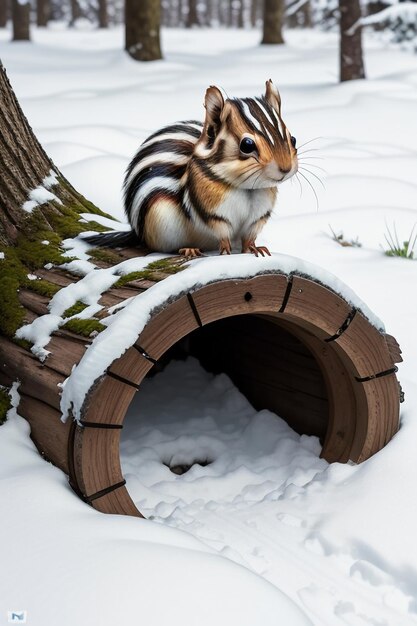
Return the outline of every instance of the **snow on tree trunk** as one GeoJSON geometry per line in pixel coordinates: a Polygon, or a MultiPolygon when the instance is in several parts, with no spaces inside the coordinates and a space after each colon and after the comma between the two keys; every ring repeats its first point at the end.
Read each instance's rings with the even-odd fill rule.
{"type": "Polygon", "coordinates": [[[8,12],[8,4],[7,0],[0,0],[0,28],[4,28],[7,24],[8,12]]]}
{"type": "Polygon", "coordinates": [[[98,0],[98,20],[99,28],[108,28],[108,17],[107,4],[107,0],[98,0]]]}
{"type": "Polygon", "coordinates": [[[361,9],[359,0],[339,0],[340,22],[340,82],[365,78],[365,73],[362,49],[362,31],[361,27],[358,23],[361,17],[361,9]]]}
{"type": "MultiPolygon", "coordinates": [[[[92,228],[102,230],[101,225],[80,222],[82,213],[104,214],[74,189],[54,165],[39,143],[22,111],[10,84],[4,68],[0,63],[0,248],[2,254],[0,278],[0,333],[12,337],[22,322],[24,313],[18,299],[18,290],[28,284],[28,272],[44,267],[46,263],[60,264],[69,260],[62,257],[61,240],[92,228]]],[[[47,290],[46,280],[35,285],[47,290]]]]}
{"type": "Polygon", "coordinates": [[[283,44],[284,42],[282,32],[284,8],[284,0],[264,0],[263,32],[262,44],[283,44]]]}
{"type": "Polygon", "coordinates": [[[160,27],[161,11],[160,0],[126,0],[125,9],[125,20],[126,28],[125,49],[132,58],[139,61],[149,61],[161,59],[162,57],[160,42],[160,27]]]}
{"type": "Polygon", "coordinates": [[[37,27],[46,27],[48,22],[49,16],[49,0],[37,0],[36,6],[37,10],[37,27]]]}
{"type": "Polygon", "coordinates": [[[30,3],[19,0],[13,0],[12,3],[13,36],[13,41],[29,41],[30,39],[29,23],[30,13],[30,3]]]}

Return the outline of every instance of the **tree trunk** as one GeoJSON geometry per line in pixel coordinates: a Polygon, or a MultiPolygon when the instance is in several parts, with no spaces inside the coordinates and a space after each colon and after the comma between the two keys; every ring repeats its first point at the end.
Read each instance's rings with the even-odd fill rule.
{"type": "Polygon", "coordinates": [[[365,74],[362,49],[362,30],[360,26],[355,26],[361,18],[360,0],[339,0],[340,20],[340,82],[365,78],[365,74]]]}
{"type": "Polygon", "coordinates": [[[71,3],[71,17],[69,25],[73,26],[77,19],[81,18],[82,17],[82,13],[78,0],[71,0],[70,5],[71,3]]]}
{"type": "Polygon", "coordinates": [[[282,31],[284,8],[284,0],[264,0],[263,38],[261,44],[283,44],[284,42],[282,31]]]}
{"type": "Polygon", "coordinates": [[[108,17],[107,4],[107,0],[98,0],[98,22],[99,28],[108,28],[108,17]]]}
{"type": "MultiPolygon", "coordinates": [[[[59,264],[69,260],[62,257],[61,240],[92,228],[91,223],[85,224],[79,221],[83,212],[104,214],[79,194],[56,168],[39,143],[22,111],[8,80],[6,73],[0,62],[0,246],[2,254],[0,278],[0,333],[12,337],[23,321],[24,312],[18,300],[19,288],[28,287],[28,273],[43,267],[48,263],[59,264]]],[[[32,288],[46,286],[36,283],[32,288]]]]}
{"type": "Polygon", "coordinates": [[[237,20],[237,24],[238,28],[244,28],[244,2],[243,0],[239,0],[239,4],[237,20]]]}
{"type": "Polygon", "coordinates": [[[258,19],[259,13],[259,0],[251,0],[250,11],[250,22],[252,27],[256,27],[258,19]]]}
{"type": "Polygon", "coordinates": [[[0,28],[2,28],[6,27],[7,23],[8,15],[8,4],[7,0],[0,0],[0,28]]]}
{"type": "Polygon", "coordinates": [[[188,3],[188,13],[187,17],[186,26],[188,28],[190,28],[194,26],[199,26],[199,22],[197,10],[197,0],[189,0],[188,3]]]}
{"type": "Polygon", "coordinates": [[[29,1],[23,4],[20,3],[19,0],[13,0],[12,5],[13,34],[13,41],[29,41],[30,39],[29,21],[30,17],[30,6],[29,1]]]}
{"type": "Polygon", "coordinates": [[[37,0],[37,27],[46,27],[48,23],[49,15],[49,0],[37,0]]]}
{"type": "Polygon", "coordinates": [[[125,9],[125,18],[126,30],[125,49],[132,58],[139,61],[147,61],[158,60],[162,58],[160,42],[160,27],[161,11],[160,0],[126,0],[125,9]]]}
{"type": "Polygon", "coordinates": [[[311,28],[312,26],[311,4],[310,0],[309,0],[300,8],[302,25],[305,28],[311,28]]]}

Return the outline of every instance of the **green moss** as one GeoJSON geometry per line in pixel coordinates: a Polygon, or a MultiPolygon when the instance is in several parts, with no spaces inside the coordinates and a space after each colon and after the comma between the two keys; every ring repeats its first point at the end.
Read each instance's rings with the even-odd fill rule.
{"type": "Polygon", "coordinates": [[[63,318],[67,318],[80,313],[88,306],[81,301],[77,301],[77,302],[67,309],[66,309],[62,315],[63,318]]]}
{"type": "Polygon", "coordinates": [[[116,284],[115,282],[114,288],[122,287],[128,283],[133,281],[144,280],[149,280],[154,282],[158,282],[163,279],[168,275],[175,274],[181,271],[185,268],[186,259],[175,259],[170,258],[166,259],[163,259],[151,262],[147,267],[140,271],[129,273],[120,277],[116,284]]]}
{"type": "Polygon", "coordinates": [[[73,188],[67,180],[61,176],[58,176],[57,180],[59,185],[61,186],[70,193],[72,197],[76,196],[78,202],[73,204],[73,209],[78,213],[84,213],[97,214],[106,217],[115,221],[114,217],[104,212],[95,205],[95,204],[88,200],[73,188]]]}
{"type": "Polygon", "coordinates": [[[21,338],[13,337],[12,341],[17,345],[29,351],[33,345],[31,342],[21,338]]]}
{"type": "Polygon", "coordinates": [[[83,336],[88,337],[94,332],[100,332],[107,328],[96,319],[71,319],[66,322],[61,328],[75,333],[83,336]]]}
{"type": "Polygon", "coordinates": [[[113,265],[119,263],[121,259],[117,254],[108,250],[105,250],[101,248],[94,248],[87,250],[87,254],[89,254],[93,259],[107,263],[113,265]]]}
{"type": "Polygon", "coordinates": [[[1,425],[6,421],[6,417],[7,413],[11,407],[11,400],[8,392],[6,389],[0,388],[0,425],[1,425]]]}
{"type": "Polygon", "coordinates": [[[14,248],[3,248],[2,251],[5,255],[4,259],[0,260],[0,332],[9,337],[13,336],[17,328],[23,324],[25,314],[25,310],[21,305],[18,298],[18,291],[20,286],[27,276],[27,274],[20,261],[14,248]]]}
{"type": "Polygon", "coordinates": [[[25,285],[26,288],[40,295],[45,296],[52,298],[62,287],[53,283],[43,279],[33,280],[28,279],[25,285]]]}

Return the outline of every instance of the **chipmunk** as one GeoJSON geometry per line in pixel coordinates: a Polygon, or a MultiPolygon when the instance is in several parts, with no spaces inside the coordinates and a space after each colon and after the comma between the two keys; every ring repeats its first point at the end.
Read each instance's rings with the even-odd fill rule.
{"type": "Polygon", "coordinates": [[[205,93],[205,122],[183,121],[160,129],[145,140],[127,168],[124,183],[125,212],[133,229],[129,232],[112,232],[86,237],[88,243],[113,247],[143,243],[151,250],[163,252],[176,252],[187,257],[201,256],[203,250],[219,249],[220,254],[231,254],[233,241],[240,240],[242,253],[270,254],[266,247],[256,245],[256,238],[271,215],[277,197],[277,185],[290,178],[298,169],[296,138],[290,134],[281,117],[281,101],[279,93],[272,81],[267,80],[265,95],[259,98],[225,99],[218,87],[210,86],[205,93]]]}

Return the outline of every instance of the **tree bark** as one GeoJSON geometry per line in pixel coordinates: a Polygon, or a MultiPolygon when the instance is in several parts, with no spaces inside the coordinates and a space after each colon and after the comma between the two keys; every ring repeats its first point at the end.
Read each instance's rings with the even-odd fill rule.
{"type": "Polygon", "coordinates": [[[8,15],[8,4],[7,0],[0,0],[0,28],[2,28],[6,27],[7,23],[8,15]]]}
{"type": "Polygon", "coordinates": [[[98,22],[99,28],[108,28],[108,17],[107,4],[107,0],[98,0],[98,22]]]}
{"type": "Polygon", "coordinates": [[[283,44],[284,40],[282,32],[284,9],[284,0],[264,0],[263,32],[262,44],[283,44]]]}
{"type": "Polygon", "coordinates": [[[237,20],[237,24],[238,28],[244,28],[244,4],[243,0],[239,0],[239,4],[237,20]]]}
{"type": "Polygon", "coordinates": [[[199,22],[197,10],[197,0],[189,0],[188,3],[188,13],[187,17],[186,26],[187,28],[191,28],[194,26],[199,26],[199,22]]]}
{"type": "Polygon", "coordinates": [[[29,1],[24,4],[20,4],[19,0],[13,0],[12,5],[13,34],[13,41],[30,41],[29,19],[30,21],[30,6],[29,1]]]}
{"type": "Polygon", "coordinates": [[[139,61],[147,61],[158,60],[162,58],[160,42],[160,29],[161,11],[160,0],[126,0],[125,9],[125,18],[126,30],[125,49],[132,58],[139,61]]]}
{"type": "MultiPolygon", "coordinates": [[[[9,82],[4,68],[0,63],[0,250],[2,254],[0,277],[0,333],[13,338],[17,328],[23,323],[25,312],[18,299],[21,288],[49,287],[46,280],[30,287],[28,273],[37,270],[42,270],[47,263],[58,265],[68,261],[62,255],[61,243],[63,238],[72,237],[92,227],[90,222],[86,224],[79,221],[83,212],[105,215],[75,190],[54,165],[38,141],[21,109],[9,82]]],[[[99,224],[94,224],[94,230],[102,230],[99,224]]]]}
{"type": "Polygon", "coordinates": [[[360,26],[355,26],[360,19],[361,15],[360,0],[339,0],[340,22],[340,82],[365,78],[365,73],[362,49],[362,30],[360,26]]]}
{"type": "Polygon", "coordinates": [[[71,6],[71,13],[70,26],[74,25],[77,19],[81,18],[82,17],[82,13],[78,0],[71,0],[70,4],[71,6]]]}
{"type": "Polygon", "coordinates": [[[251,0],[250,11],[250,22],[252,27],[256,27],[258,19],[259,13],[259,4],[260,6],[259,0],[251,0]]]}
{"type": "Polygon", "coordinates": [[[46,27],[48,23],[49,15],[49,0],[37,0],[37,27],[46,27]]]}

